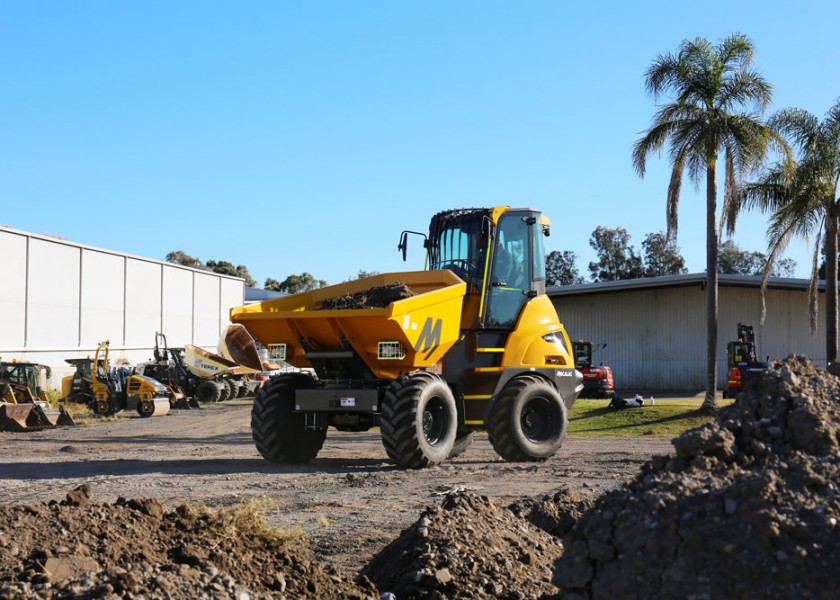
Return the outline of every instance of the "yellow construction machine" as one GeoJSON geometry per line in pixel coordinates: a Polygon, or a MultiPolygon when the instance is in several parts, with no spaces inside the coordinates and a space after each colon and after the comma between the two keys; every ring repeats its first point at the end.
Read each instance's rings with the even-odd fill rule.
{"type": "Polygon", "coordinates": [[[159,382],[147,376],[131,374],[131,368],[109,368],[109,340],[98,344],[91,372],[92,410],[99,415],[111,415],[124,410],[135,410],[141,417],[164,416],[170,412],[170,396],[168,388],[159,382]]]}
{"type": "MultiPolygon", "coordinates": [[[[425,242],[428,271],[384,274],[232,309],[231,322],[240,323],[277,359],[312,371],[275,375],[258,391],[252,411],[252,435],[260,455],[273,463],[309,462],[321,450],[329,425],[341,430],[363,431],[379,425],[384,446],[390,458],[401,467],[418,468],[435,465],[466,450],[477,430],[485,429],[496,452],[508,461],[542,461],[554,455],[567,435],[567,412],[582,389],[582,375],[576,370],[567,333],[546,293],[543,237],[549,234],[550,221],[537,210],[505,207],[449,210],[433,216],[425,242]]],[[[403,231],[398,248],[405,258],[409,231],[403,231]]]]}
{"type": "Polygon", "coordinates": [[[27,362],[10,361],[12,362],[0,362],[0,431],[22,432],[53,428],[57,426],[71,426],[76,424],[63,407],[56,411],[50,410],[48,398],[45,391],[45,384],[51,369],[45,365],[27,362]]]}

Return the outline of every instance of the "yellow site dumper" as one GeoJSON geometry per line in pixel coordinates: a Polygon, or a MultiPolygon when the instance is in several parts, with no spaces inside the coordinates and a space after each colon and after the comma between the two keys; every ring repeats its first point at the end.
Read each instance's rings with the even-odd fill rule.
{"type": "MultiPolygon", "coordinates": [[[[582,375],[575,369],[569,338],[545,292],[544,236],[549,232],[549,220],[534,209],[497,208],[448,210],[433,216],[425,243],[430,270],[384,274],[232,309],[230,321],[241,324],[269,350],[270,357],[310,371],[274,375],[255,397],[250,425],[258,451],[271,462],[304,463],[318,455],[330,425],[340,430],[363,431],[379,425],[385,450],[394,462],[408,468],[430,467],[465,451],[477,430],[486,429],[493,448],[507,461],[540,461],[554,455],[566,437],[567,413],[582,389],[582,375]]],[[[402,234],[399,247],[405,256],[409,230],[402,234]]]]}

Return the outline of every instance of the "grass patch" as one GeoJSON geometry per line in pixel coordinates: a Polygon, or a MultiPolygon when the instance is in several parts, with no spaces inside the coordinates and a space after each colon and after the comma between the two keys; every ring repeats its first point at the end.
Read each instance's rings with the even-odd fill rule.
{"type": "Polygon", "coordinates": [[[203,528],[209,529],[222,540],[236,540],[243,536],[281,543],[287,543],[302,542],[305,538],[301,530],[286,530],[282,528],[269,525],[267,521],[267,512],[278,509],[275,501],[267,497],[254,497],[240,504],[219,510],[214,510],[204,505],[183,504],[176,509],[177,513],[203,528]]]}
{"type": "MultiPolygon", "coordinates": [[[[638,408],[612,409],[608,407],[610,400],[598,399],[583,399],[576,402],[569,414],[569,435],[581,437],[616,436],[637,437],[645,436],[670,438],[678,436],[685,431],[713,421],[713,417],[701,414],[699,410],[703,400],[694,398],[664,398],[656,400],[653,406],[647,404],[638,408]]],[[[721,407],[731,404],[732,400],[718,401],[721,407]]]]}

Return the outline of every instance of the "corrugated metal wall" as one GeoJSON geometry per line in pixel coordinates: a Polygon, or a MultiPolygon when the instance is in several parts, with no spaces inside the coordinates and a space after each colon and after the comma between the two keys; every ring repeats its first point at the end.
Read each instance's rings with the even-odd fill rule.
{"type": "Polygon", "coordinates": [[[112,360],[124,358],[133,363],[150,358],[156,330],[165,333],[171,347],[190,343],[213,350],[229,320],[229,308],[244,304],[244,282],[240,279],[112,252],[0,227],[0,259],[3,269],[0,291],[0,356],[5,360],[33,361],[49,365],[61,374],[71,370],[63,359],[91,355],[100,341],[111,340],[112,360]]]}
{"type": "MultiPolygon", "coordinates": [[[[580,295],[553,295],[552,299],[570,337],[608,345],[595,353],[593,362],[611,365],[615,374],[617,387],[626,393],[635,390],[686,390],[699,391],[705,389],[706,353],[706,293],[703,287],[695,285],[684,287],[666,287],[580,295]]],[[[760,296],[758,288],[720,286],[719,292],[718,385],[723,388],[727,379],[726,344],[736,338],[738,322],[754,325],[759,358],[783,358],[792,353],[805,354],[818,364],[825,365],[825,343],[823,298],[821,294],[819,325],[816,337],[811,337],[807,309],[807,291],[774,289],[767,293],[767,319],[760,325],[760,296]]]]}

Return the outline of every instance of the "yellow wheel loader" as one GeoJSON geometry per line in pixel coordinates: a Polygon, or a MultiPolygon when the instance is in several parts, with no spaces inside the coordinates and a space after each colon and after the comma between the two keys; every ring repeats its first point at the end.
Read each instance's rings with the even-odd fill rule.
{"type": "MultiPolygon", "coordinates": [[[[582,389],[582,376],[575,368],[569,337],[545,291],[544,237],[549,233],[550,221],[537,210],[503,207],[449,210],[433,216],[425,241],[428,271],[384,274],[232,309],[231,322],[240,323],[269,350],[271,357],[314,372],[274,375],[256,394],[250,426],[258,452],[270,462],[305,463],[317,455],[331,426],[341,430],[361,431],[379,425],[385,451],[396,464],[412,469],[436,465],[467,450],[475,431],[486,430],[494,450],[507,461],[542,461],[556,454],[567,434],[567,412],[582,389]]],[[[406,260],[407,236],[417,232],[403,231],[398,248],[406,260]]]]}
{"type": "Polygon", "coordinates": [[[159,382],[147,376],[131,374],[131,370],[127,368],[109,368],[109,340],[99,344],[92,364],[91,379],[91,388],[93,399],[91,405],[93,412],[98,415],[112,415],[124,410],[135,410],[141,417],[164,416],[170,412],[170,396],[168,388],[159,382]]]}
{"type": "Polygon", "coordinates": [[[22,432],[49,429],[59,426],[72,426],[76,424],[62,406],[58,411],[49,410],[49,403],[45,390],[47,378],[51,375],[49,366],[34,363],[13,361],[11,362],[0,362],[0,431],[22,432]]]}

